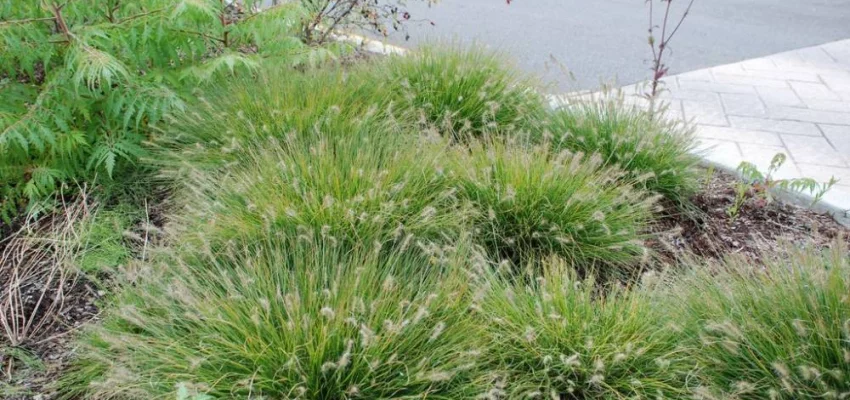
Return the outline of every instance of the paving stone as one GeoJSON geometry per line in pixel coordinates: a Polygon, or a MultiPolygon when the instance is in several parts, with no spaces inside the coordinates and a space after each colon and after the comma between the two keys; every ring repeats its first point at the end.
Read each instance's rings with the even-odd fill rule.
{"type": "Polygon", "coordinates": [[[730,141],[753,144],[775,146],[784,146],[778,134],[770,132],[735,128],[704,125],[698,125],[696,135],[701,138],[717,140],[730,141]]]}
{"type": "Polygon", "coordinates": [[[726,84],[711,82],[679,80],[679,87],[684,90],[688,90],[705,91],[719,93],[751,93],[755,95],[756,91],[753,86],[749,86],[736,84],[726,84]]]}
{"type": "Polygon", "coordinates": [[[758,95],[748,94],[729,94],[725,93],[720,95],[723,104],[727,115],[758,116],[763,116],[767,115],[767,111],[758,95]]]}
{"type": "Polygon", "coordinates": [[[789,87],[787,80],[781,79],[775,79],[759,76],[756,74],[747,74],[743,72],[739,75],[720,73],[714,73],[714,82],[726,84],[745,85],[760,87],[785,88],[789,87]]]}
{"type": "Polygon", "coordinates": [[[778,170],[773,173],[773,177],[777,179],[787,179],[800,177],[800,172],[796,164],[790,157],[786,148],[782,146],[769,146],[744,143],[740,143],[739,147],[746,161],[753,164],[763,173],[767,173],[772,161],[777,154],[782,153],[786,155],[786,160],[778,170]]]}
{"type": "Polygon", "coordinates": [[[627,106],[638,108],[644,110],[648,110],[650,104],[649,100],[645,97],[631,95],[633,96],[623,96],[623,104],[627,106]]]}
{"type": "Polygon", "coordinates": [[[817,165],[841,167],[847,168],[848,165],[843,158],[833,146],[824,138],[808,137],[796,135],[780,135],[793,160],[798,163],[817,164],[817,165]]]}
{"type": "Polygon", "coordinates": [[[850,102],[840,101],[811,100],[806,102],[808,108],[817,110],[834,111],[841,112],[850,113],[850,102]]]}
{"type": "Polygon", "coordinates": [[[734,64],[729,64],[712,67],[710,68],[712,75],[716,76],[718,74],[732,74],[743,73],[746,71],[741,63],[732,63],[734,64]]]}
{"type": "Polygon", "coordinates": [[[832,91],[829,87],[822,83],[801,82],[791,81],[789,83],[792,88],[803,101],[806,102],[810,100],[814,100],[821,101],[819,100],[836,101],[841,100],[841,98],[832,91]]]}
{"type": "Polygon", "coordinates": [[[678,80],[673,76],[669,76],[671,77],[667,77],[660,80],[661,83],[663,88],[670,90],[677,89],[679,89],[678,80]]]}
{"type": "Polygon", "coordinates": [[[795,53],[801,57],[804,62],[818,66],[831,66],[836,63],[834,58],[829,55],[823,48],[818,46],[816,47],[812,47],[796,50],[795,53]]]}
{"type": "Polygon", "coordinates": [[[850,91],[850,72],[843,73],[828,73],[820,74],[819,77],[831,90],[836,91],[850,91]]]}
{"type": "Polygon", "coordinates": [[[770,56],[771,60],[773,60],[781,70],[792,72],[823,73],[831,73],[844,71],[846,68],[837,63],[833,62],[818,64],[813,64],[804,60],[802,57],[794,52],[787,52],[770,56]]]}
{"type": "Polygon", "coordinates": [[[617,89],[618,91],[624,95],[628,96],[629,95],[640,95],[644,93],[644,92],[642,88],[643,85],[639,84],[634,84],[632,85],[624,86],[617,89]]]}
{"type": "MultiPolygon", "coordinates": [[[[795,81],[821,83],[819,75],[813,72],[793,71],[787,71],[776,66],[766,69],[748,69],[743,73],[738,73],[727,76],[743,76],[757,78],[774,81],[787,81],[791,80],[795,81]]],[[[760,86],[780,86],[772,82],[767,82],[766,84],[760,86]]],[[[787,84],[784,84],[780,87],[787,87],[787,84]]]]}
{"type": "Polygon", "coordinates": [[[709,82],[713,81],[713,77],[709,69],[702,69],[688,72],[676,75],[676,77],[680,80],[702,81],[709,82]]]}
{"type": "Polygon", "coordinates": [[[791,51],[669,77],[669,90],[659,97],[670,102],[669,117],[681,115],[694,122],[698,153],[707,160],[734,169],[744,160],[752,163],[765,172],[776,153],[785,153],[789,157],[774,177],[787,178],[811,177],[820,181],[827,181],[833,176],[843,181],[822,198],[832,208],[848,209],[844,220],[850,222],[850,39],[819,46],[791,51]]]}
{"type": "Polygon", "coordinates": [[[822,136],[821,132],[814,123],[793,121],[786,121],[774,119],[750,117],[732,116],[727,117],[733,127],[745,129],[767,131],[771,132],[792,134],[814,136],[822,136]]]}
{"type": "MultiPolygon", "coordinates": [[[[642,96],[652,91],[651,88],[650,82],[647,81],[621,87],[616,89],[626,95],[638,95],[642,96]]],[[[658,95],[663,95],[672,91],[678,91],[679,89],[678,83],[676,77],[669,77],[660,80],[659,86],[658,95]]]]}
{"type": "Polygon", "coordinates": [[[841,41],[835,42],[824,44],[826,45],[821,46],[823,50],[827,52],[832,57],[840,62],[846,63],[850,66],[850,40],[845,40],[841,41]]]}
{"type": "MultiPolygon", "coordinates": [[[[844,159],[846,163],[850,163],[850,126],[838,125],[820,125],[824,135],[844,159]]],[[[850,185],[850,179],[846,182],[850,185]]]]}
{"type": "Polygon", "coordinates": [[[850,185],[850,168],[839,168],[820,165],[801,163],[797,163],[802,177],[812,178],[820,182],[828,182],[833,177],[839,180],[838,184],[845,185],[845,186],[850,185]]]}
{"type": "Polygon", "coordinates": [[[764,57],[762,58],[757,58],[744,61],[740,63],[742,67],[746,70],[772,70],[778,68],[775,62],[769,58],[764,57]]]}
{"type": "Polygon", "coordinates": [[[743,159],[739,148],[736,142],[705,139],[697,139],[696,153],[708,160],[732,168],[736,168],[743,159]]]}
{"type": "Polygon", "coordinates": [[[775,106],[787,106],[804,107],[805,104],[790,87],[784,88],[756,87],[756,90],[761,98],[768,107],[775,106]]]}
{"type": "Polygon", "coordinates": [[[693,120],[695,123],[711,125],[725,126],[729,125],[725,112],[719,102],[707,102],[688,100],[682,100],[682,104],[685,117],[689,120],[693,120]]]}
{"type": "Polygon", "coordinates": [[[791,107],[774,107],[769,109],[769,117],[775,119],[801,121],[837,125],[850,125],[850,113],[846,113],[830,111],[815,110],[791,107]]]}
{"type": "Polygon", "coordinates": [[[704,91],[689,90],[679,89],[681,90],[669,91],[665,91],[661,96],[661,98],[675,100],[692,100],[704,102],[715,102],[719,101],[719,94],[714,92],[704,91]]]}
{"type": "Polygon", "coordinates": [[[838,96],[842,98],[842,100],[846,102],[850,102],[850,88],[847,89],[849,90],[836,90],[835,92],[838,96]]]}
{"type": "Polygon", "coordinates": [[[681,101],[677,100],[666,100],[660,105],[664,109],[665,115],[668,119],[682,121],[686,119],[683,112],[681,101]]]}

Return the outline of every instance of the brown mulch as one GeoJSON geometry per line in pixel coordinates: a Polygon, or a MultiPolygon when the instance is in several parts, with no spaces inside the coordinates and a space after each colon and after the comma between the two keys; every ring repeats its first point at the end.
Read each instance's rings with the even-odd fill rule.
{"type": "Polygon", "coordinates": [[[732,218],[727,211],[734,202],[736,178],[724,172],[714,172],[702,191],[691,199],[697,212],[683,213],[671,205],[665,207],[667,213],[657,228],[661,235],[650,242],[650,246],[657,251],[664,262],[673,262],[680,256],[688,253],[712,259],[718,259],[731,254],[739,254],[757,263],[765,253],[782,253],[782,247],[788,244],[806,244],[821,248],[830,246],[837,238],[850,244],[850,229],[838,223],[829,215],[780,201],[766,203],[751,193],[736,217],[732,218]]]}
{"type": "MultiPolygon", "coordinates": [[[[57,307],[52,310],[45,306],[45,300],[37,307],[39,298],[50,299],[57,299],[58,283],[46,284],[48,273],[40,278],[27,281],[22,293],[24,315],[33,316],[33,321],[46,321],[44,327],[16,347],[10,347],[8,339],[0,328],[0,399],[20,400],[29,399],[54,399],[56,394],[51,392],[52,386],[68,367],[74,355],[73,338],[88,324],[97,323],[100,315],[100,305],[107,292],[111,276],[106,272],[94,273],[79,273],[68,279],[62,287],[60,300],[56,301],[57,307]]],[[[165,192],[157,194],[163,197],[155,201],[156,206],[150,208],[147,223],[140,221],[127,232],[139,238],[144,237],[151,243],[159,243],[161,230],[165,223],[165,210],[169,205],[165,192]],[[145,235],[146,228],[149,236],[145,235]]],[[[135,257],[140,258],[141,242],[128,236],[133,242],[129,244],[135,257]]],[[[50,267],[46,258],[39,269],[50,271],[50,267]]],[[[0,276],[0,288],[4,287],[8,277],[0,276]]],[[[10,245],[7,239],[5,245],[10,245]]]]}
{"type": "MultiPolygon", "coordinates": [[[[15,350],[21,351],[7,354],[0,353],[0,365],[3,369],[0,379],[0,398],[13,400],[22,399],[48,399],[53,397],[46,393],[45,388],[56,381],[68,364],[72,357],[72,340],[81,327],[97,318],[99,311],[97,304],[105,292],[99,289],[89,280],[81,276],[64,289],[62,306],[58,311],[48,316],[52,321],[51,325],[15,350]]],[[[27,292],[24,296],[27,302],[26,307],[32,309],[41,294],[40,288],[33,286],[27,288],[27,292]]]]}
{"type": "MultiPolygon", "coordinates": [[[[0,304],[4,313],[0,317],[0,358],[0,399],[24,399],[35,398],[45,385],[54,381],[69,360],[71,339],[81,326],[98,317],[97,303],[105,293],[86,275],[69,268],[61,245],[53,245],[69,239],[55,232],[53,226],[63,225],[61,212],[51,216],[35,223],[40,228],[13,233],[4,238],[0,258],[0,291],[3,295],[0,304]],[[11,329],[13,333],[8,333],[4,327],[11,329]]],[[[76,207],[69,210],[70,219],[82,214],[84,207],[76,207]]]]}

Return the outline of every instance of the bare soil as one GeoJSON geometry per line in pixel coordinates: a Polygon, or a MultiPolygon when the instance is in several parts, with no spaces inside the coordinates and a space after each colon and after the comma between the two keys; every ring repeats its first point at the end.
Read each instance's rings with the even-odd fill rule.
{"type": "Polygon", "coordinates": [[[724,172],[715,172],[701,192],[691,199],[696,210],[692,213],[679,212],[673,205],[666,206],[666,216],[662,218],[657,229],[661,234],[649,244],[660,253],[663,261],[672,262],[687,253],[716,260],[730,254],[741,254],[757,263],[764,254],[781,252],[785,244],[806,244],[821,248],[828,247],[837,240],[842,240],[850,244],[850,229],[838,223],[829,215],[780,201],[766,202],[751,191],[736,217],[730,216],[727,211],[736,199],[735,185],[738,179],[724,172]]]}

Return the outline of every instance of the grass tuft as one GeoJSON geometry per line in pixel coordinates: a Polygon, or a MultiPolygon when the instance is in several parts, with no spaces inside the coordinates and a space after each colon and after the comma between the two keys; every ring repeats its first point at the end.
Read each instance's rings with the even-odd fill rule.
{"type": "Polygon", "coordinates": [[[282,140],[294,137],[304,139],[316,137],[339,137],[377,132],[388,135],[398,134],[399,124],[394,122],[390,95],[386,83],[370,77],[370,71],[364,67],[347,70],[330,67],[325,69],[302,72],[273,68],[259,72],[256,76],[238,76],[228,80],[214,83],[198,93],[189,110],[176,115],[163,127],[157,141],[168,172],[202,168],[216,169],[238,160],[243,151],[260,141],[270,138],[282,140]]]}
{"type": "Polygon", "coordinates": [[[570,264],[561,259],[551,258],[544,262],[543,274],[527,280],[517,280],[510,275],[488,272],[483,273],[484,291],[479,304],[488,343],[493,343],[490,354],[492,368],[503,370],[506,375],[507,398],[607,399],[626,398],[686,398],[686,378],[693,368],[684,351],[677,346],[677,331],[664,323],[671,319],[652,304],[651,287],[632,290],[616,287],[601,295],[598,284],[593,278],[579,279],[570,264]]]}
{"type": "Polygon", "coordinates": [[[185,231],[205,245],[217,246],[230,241],[260,241],[268,237],[296,237],[321,238],[335,244],[371,246],[377,248],[430,249],[433,244],[457,239],[465,228],[469,213],[461,207],[447,179],[439,170],[444,157],[442,146],[404,136],[374,137],[370,135],[335,138],[323,135],[312,138],[291,137],[283,141],[276,140],[245,148],[238,164],[233,164],[226,175],[198,172],[190,186],[192,190],[187,196],[185,218],[181,219],[185,231]]]}
{"type": "Polygon", "coordinates": [[[652,215],[656,198],[633,186],[617,169],[603,167],[600,157],[563,152],[552,155],[547,148],[493,142],[487,145],[477,144],[469,148],[457,149],[451,161],[451,168],[458,181],[458,196],[478,210],[472,236],[495,260],[507,260],[519,265],[541,256],[558,255],[585,272],[593,268],[605,273],[620,274],[637,265],[647,253],[643,243],[652,215]]]}
{"type": "Polygon", "coordinates": [[[548,130],[552,136],[550,140],[555,151],[566,150],[600,154],[606,164],[614,165],[628,172],[632,178],[641,177],[646,188],[662,195],[681,206],[689,205],[689,198],[699,190],[700,174],[697,168],[700,158],[694,153],[695,145],[690,128],[678,121],[672,121],[658,115],[654,117],[639,108],[625,104],[621,98],[580,101],[553,112],[548,130]]]}
{"type": "Polygon", "coordinates": [[[481,374],[475,324],[466,316],[469,305],[465,280],[459,277],[452,261],[435,264],[426,257],[397,253],[378,255],[370,248],[347,248],[297,240],[267,241],[256,250],[230,250],[221,254],[183,259],[170,257],[116,297],[114,306],[101,325],[86,332],[76,365],[60,384],[67,397],[175,398],[178,392],[203,394],[215,398],[305,398],[309,399],[380,398],[423,398],[446,399],[473,398],[483,392],[490,379],[481,374]]]}
{"type": "Polygon", "coordinates": [[[456,139],[496,132],[511,133],[529,130],[541,124],[545,109],[545,102],[535,89],[535,83],[506,64],[506,57],[478,49],[463,50],[452,47],[446,48],[427,46],[409,55],[390,59],[384,66],[386,70],[386,80],[393,83],[398,110],[406,117],[413,118],[425,127],[437,130],[456,139]]]}
{"type": "Polygon", "coordinates": [[[701,379],[704,386],[696,392],[705,398],[772,399],[807,399],[850,397],[850,257],[845,246],[836,240],[833,249],[822,252],[808,248],[791,247],[782,257],[766,255],[766,266],[758,268],[740,257],[732,257],[717,267],[719,273],[697,267],[693,273],[675,281],[663,304],[667,312],[678,316],[684,329],[681,340],[683,345],[693,348],[692,357],[701,367],[701,379]]]}

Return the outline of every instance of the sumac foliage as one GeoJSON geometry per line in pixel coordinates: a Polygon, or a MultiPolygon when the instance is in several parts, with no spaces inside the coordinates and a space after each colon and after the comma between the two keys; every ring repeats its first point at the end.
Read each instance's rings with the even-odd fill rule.
{"type": "Polygon", "coordinates": [[[280,58],[292,62],[316,51],[303,44],[298,35],[307,12],[300,3],[290,3],[258,11],[259,0],[224,1],[220,0],[0,0],[0,168],[0,215],[6,224],[20,210],[40,205],[51,198],[62,184],[111,180],[117,175],[138,167],[146,152],[144,145],[154,125],[168,113],[183,107],[182,94],[203,81],[239,71],[250,71],[266,60],[280,58]]]}

